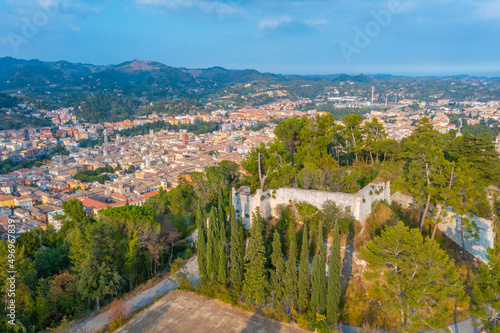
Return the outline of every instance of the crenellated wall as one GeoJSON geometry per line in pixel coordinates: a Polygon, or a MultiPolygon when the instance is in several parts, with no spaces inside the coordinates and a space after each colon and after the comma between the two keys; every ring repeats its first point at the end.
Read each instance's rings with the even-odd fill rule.
{"type": "Polygon", "coordinates": [[[273,190],[268,190],[261,192],[259,188],[252,196],[248,187],[243,187],[237,190],[233,188],[232,193],[233,201],[237,215],[243,222],[246,229],[251,227],[252,213],[259,207],[261,215],[265,218],[269,218],[276,214],[276,208],[280,205],[286,205],[296,202],[306,202],[320,209],[326,201],[333,201],[337,206],[350,209],[353,218],[363,223],[371,212],[372,203],[378,200],[384,200],[391,201],[390,190],[390,183],[371,183],[355,194],[336,192],[330,192],[314,190],[285,187],[273,190]]]}

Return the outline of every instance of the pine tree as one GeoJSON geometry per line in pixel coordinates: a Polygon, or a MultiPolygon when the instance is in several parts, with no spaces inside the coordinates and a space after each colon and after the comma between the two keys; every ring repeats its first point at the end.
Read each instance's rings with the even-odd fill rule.
{"type": "Polygon", "coordinates": [[[199,274],[202,280],[206,279],[207,275],[206,268],[206,255],[207,251],[206,246],[207,248],[205,232],[206,226],[205,217],[203,213],[202,204],[200,200],[197,207],[196,220],[198,233],[197,244],[198,255],[197,256],[199,270],[199,274]]]}
{"type": "Polygon", "coordinates": [[[285,280],[284,278],[285,296],[289,309],[294,308],[297,298],[297,251],[296,236],[295,231],[293,226],[290,225],[288,235],[289,233],[289,240],[288,259],[285,265],[285,280]]]}
{"type": "Polygon", "coordinates": [[[230,237],[229,258],[231,265],[229,278],[232,286],[237,292],[241,289],[242,279],[242,271],[243,261],[241,245],[240,233],[240,229],[236,218],[236,214],[233,206],[231,204],[230,211],[230,237]]]}
{"type": "Polygon", "coordinates": [[[309,258],[309,247],[307,231],[307,226],[304,225],[302,243],[299,271],[298,282],[298,299],[297,304],[299,309],[303,312],[307,309],[309,301],[310,287],[310,281],[309,258]]]}
{"type": "Polygon", "coordinates": [[[265,299],[265,292],[267,283],[265,266],[266,262],[265,253],[265,248],[263,234],[263,220],[258,211],[253,218],[253,223],[250,232],[250,236],[247,253],[245,258],[246,270],[244,275],[243,292],[246,297],[257,305],[264,305],[265,299]]]}
{"type": "Polygon", "coordinates": [[[340,235],[339,230],[338,221],[335,221],[335,225],[332,244],[330,252],[329,267],[328,283],[327,298],[327,318],[330,323],[336,325],[338,321],[339,311],[339,305],[341,289],[341,263],[340,240],[340,235]]]}
{"type": "Polygon", "coordinates": [[[274,296],[275,306],[277,306],[281,301],[283,299],[284,293],[283,281],[285,272],[285,263],[283,257],[281,242],[279,232],[275,230],[273,238],[271,261],[274,268],[271,271],[271,286],[274,296]]]}
{"type": "Polygon", "coordinates": [[[381,304],[380,309],[387,315],[400,322],[402,331],[421,331],[429,329],[436,330],[444,325],[448,314],[452,312],[455,305],[461,304],[465,295],[464,286],[464,279],[444,250],[441,249],[438,243],[428,238],[424,239],[418,229],[409,229],[403,222],[399,222],[394,227],[386,227],[381,234],[369,242],[360,251],[361,256],[367,263],[366,276],[370,280],[384,277],[384,283],[370,285],[369,292],[384,295],[386,301],[381,304]]]}
{"type": "Polygon", "coordinates": [[[219,252],[218,242],[219,244],[217,225],[217,219],[214,207],[212,207],[209,217],[209,223],[207,235],[206,266],[206,272],[208,280],[212,280],[216,273],[216,266],[218,263],[219,252]]]}

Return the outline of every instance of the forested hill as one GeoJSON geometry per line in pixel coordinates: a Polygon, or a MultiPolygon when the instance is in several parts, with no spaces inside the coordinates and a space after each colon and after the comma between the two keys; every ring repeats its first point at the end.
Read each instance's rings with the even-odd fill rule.
{"type": "Polygon", "coordinates": [[[328,95],[337,90],[341,94],[370,99],[373,85],[380,102],[387,95],[420,100],[435,101],[439,99],[488,101],[500,99],[500,79],[464,76],[446,77],[401,77],[386,75],[353,75],[341,74],[306,76],[263,73],[253,69],[233,70],[217,67],[202,69],[179,68],[152,61],[134,60],[115,65],[98,65],[75,63],[64,61],[49,62],[37,60],[25,60],[6,57],[0,59],[0,92],[17,93],[20,89],[25,95],[44,100],[49,92],[53,100],[72,98],[98,94],[110,94],[137,99],[146,99],[150,102],[164,99],[187,98],[203,98],[226,95],[243,96],[248,100],[267,90],[278,90],[286,96],[294,98],[315,98],[328,95]]]}
{"type": "Polygon", "coordinates": [[[0,59],[0,91],[6,91],[22,89],[27,87],[49,89],[56,91],[63,89],[66,91],[79,90],[98,92],[108,89],[122,89],[125,94],[135,96],[142,96],[144,92],[150,93],[152,86],[159,90],[163,89],[174,95],[183,96],[191,94],[200,96],[222,86],[228,86],[238,83],[244,83],[259,80],[273,80],[276,76],[272,74],[264,74],[254,70],[230,70],[219,67],[204,69],[191,69],[171,67],[157,62],[137,60],[130,61],[115,65],[102,66],[67,62],[66,61],[48,62],[37,60],[24,60],[5,57],[0,59]]]}

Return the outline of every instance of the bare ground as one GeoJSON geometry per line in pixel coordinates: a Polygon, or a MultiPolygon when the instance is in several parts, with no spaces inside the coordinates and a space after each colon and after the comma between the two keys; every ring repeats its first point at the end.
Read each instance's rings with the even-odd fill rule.
{"type": "Polygon", "coordinates": [[[198,333],[213,332],[230,333],[234,332],[259,333],[272,333],[276,332],[289,333],[305,333],[310,331],[293,324],[284,323],[233,307],[218,300],[210,299],[192,293],[176,290],[171,292],[137,315],[124,326],[114,332],[123,333],[149,333],[164,332],[175,333],[194,332],[198,333]]]}

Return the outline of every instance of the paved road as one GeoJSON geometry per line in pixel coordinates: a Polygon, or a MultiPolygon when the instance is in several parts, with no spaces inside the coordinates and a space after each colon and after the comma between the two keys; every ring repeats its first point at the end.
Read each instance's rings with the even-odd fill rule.
{"type": "MultiPolygon", "coordinates": [[[[139,293],[125,302],[130,307],[131,311],[134,311],[153,302],[155,297],[159,297],[177,288],[177,285],[169,280],[165,279],[152,287],[139,293]]],[[[86,318],[76,321],[70,329],[73,332],[94,332],[102,328],[109,323],[108,310],[94,317],[90,318],[86,318]]],[[[193,282],[198,283],[199,281],[197,261],[197,257],[195,256],[190,259],[186,265],[189,272],[194,275],[193,282]]]]}

